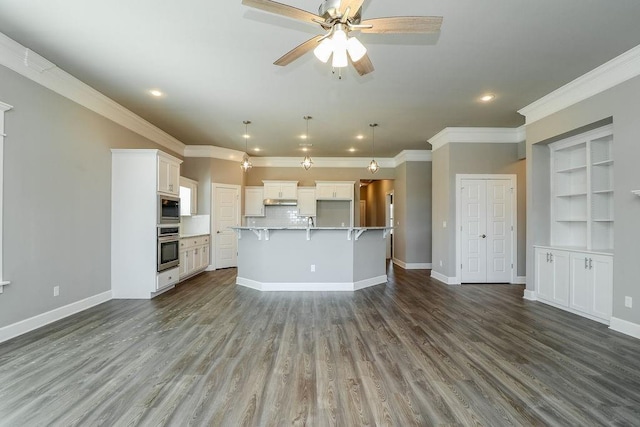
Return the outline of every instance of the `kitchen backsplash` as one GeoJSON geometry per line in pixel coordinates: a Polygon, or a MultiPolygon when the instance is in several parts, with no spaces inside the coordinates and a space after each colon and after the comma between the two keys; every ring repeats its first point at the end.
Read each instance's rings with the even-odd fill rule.
{"type": "Polygon", "coordinates": [[[246,226],[269,227],[303,227],[308,225],[308,217],[300,217],[297,215],[298,209],[296,206],[265,206],[265,217],[249,217],[245,218],[246,226]]]}
{"type": "Polygon", "coordinates": [[[193,216],[181,216],[181,229],[180,231],[182,235],[210,234],[210,215],[195,215],[193,216]]]}

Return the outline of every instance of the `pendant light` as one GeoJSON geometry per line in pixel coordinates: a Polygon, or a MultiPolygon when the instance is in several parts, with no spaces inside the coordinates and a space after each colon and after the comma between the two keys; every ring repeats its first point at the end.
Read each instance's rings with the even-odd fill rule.
{"type": "MultiPolygon", "coordinates": [[[[309,154],[307,154],[301,163],[301,165],[305,170],[309,170],[313,164],[313,162],[309,154]]],[[[306,122],[306,129],[305,140],[308,140],[309,136],[309,120],[313,118],[310,116],[305,116],[303,117],[306,122]]]]}
{"type": "Polygon", "coordinates": [[[375,174],[379,169],[380,168],[374,157],[375,145],[375,129],[378,125],[377,123],[373,123],[369,125],[371,127],[372,131],[372,159],[368,167],[366,168],[373,174],[375,174]]]}
{"type": "Polygon", "coordinates": [[[242,122],[245,126],[245,133],[243,136],[245,140],[245,152],[243,158],[241,162],[241,168],[244,172],[248,172],[248,170],[252,168],[252,164],[249,157],[247,153],[248,149],[247,148],[247,141],[249,137],[248,130],[248,125],[251,124],[251,121],[246,120],[242,122]]]}

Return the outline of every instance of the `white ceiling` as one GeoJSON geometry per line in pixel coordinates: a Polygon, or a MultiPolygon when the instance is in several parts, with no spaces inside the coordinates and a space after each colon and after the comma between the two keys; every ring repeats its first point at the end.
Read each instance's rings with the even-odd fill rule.
{"type": "MultiPolygon", "coordinates": [[[[410,15],[443,15],[442,31],[436,35],[387,35],[365,34],[358,36],[368,49],[376,71],[362,78],[350,67],[339,81],[331,72],[330,65],[321,63],[310,53],[283,69],[272,64],[279,56],[320,32],[320,28],[248,8],[238,0],[192,0],[188,2],[152,0],[0,0],[0,31],[38,53],[188,145],[204,144],[244,150],[244,120],[251,120],[249,148],[260,147],[262,156],[301,156],[299,136],[305,133],[304,115],[314,116],[309,125],[313,156],[370,156],[371,146],[369,123],[380,123],[375,135],[376,156],[391,157],[406,149],[428,149],[427,140],[445,127],[518,127],[525,121],[516,111],[640,43],[640,2],[636,0],[394,0],[365,0],[363,18],[410,15]],[[477,99],[487,91],[497,96],[491,104],[482,104],[477,99]],[[157,88],[167,94],[159,99],[151,97],[147,90],[157,88]],[[366,136],[361,142],[354,138],[360,132],[366,136]]],[[[281,0],[287,4],[316,13],[320,0],[281,0]]]]}

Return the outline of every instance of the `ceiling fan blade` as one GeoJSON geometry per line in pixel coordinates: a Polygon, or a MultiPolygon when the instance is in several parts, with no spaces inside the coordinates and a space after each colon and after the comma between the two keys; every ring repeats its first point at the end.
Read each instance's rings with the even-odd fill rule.
{"type": "Polygon", "coordinates": [[[349,16],[350,17],[352,17],[356,15],[362,6],[364,2],[364,0],[342,0],[340,6],[340,12],[344,14],[346,11],[348,7],[350,11],[349,16]]]}
{"type": "Polygon", "coordinates": [[[242,0],[243,5],[251,7],[275,14],[311,23],[315,23],[315,20],[321,20],[323,19],[319,16],[307,11],[273,1],[269,0],[242,0]]]}
{"type": "Polygon", "coordinates": [[[353,65],[356,70],[360,76],[363,76],[375,70],[372,63],[368,55],[366,53],[360,60],[356,62],[352,62],[353,65]]]}
{"type": "Polygon", "coordinates": [[[370,25],[373,27],[360,29],[362,33],[434,33],[440,31],[443,19],[441,16],[409,16],[405,17],[390,17],[369,19],[361,22],[361,25],[370,25]]]}
{"type": "Polygon", "coordinates": [[[320,40],[326,36],[319,35],[310,39],[299,45],[284,55],[274,62],[274,65],[285,66],[289,64],[315,48],[320,40]]]}

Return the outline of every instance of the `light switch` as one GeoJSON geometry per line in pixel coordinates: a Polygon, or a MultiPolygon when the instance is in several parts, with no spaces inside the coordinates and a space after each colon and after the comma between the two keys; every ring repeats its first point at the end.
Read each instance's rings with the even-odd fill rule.
{"type": "Polygon", "coordinates": [[[443,221],[442,226],[444,228],[448,227],[447,226],[447,222],[445,221],[443,221]]]}

